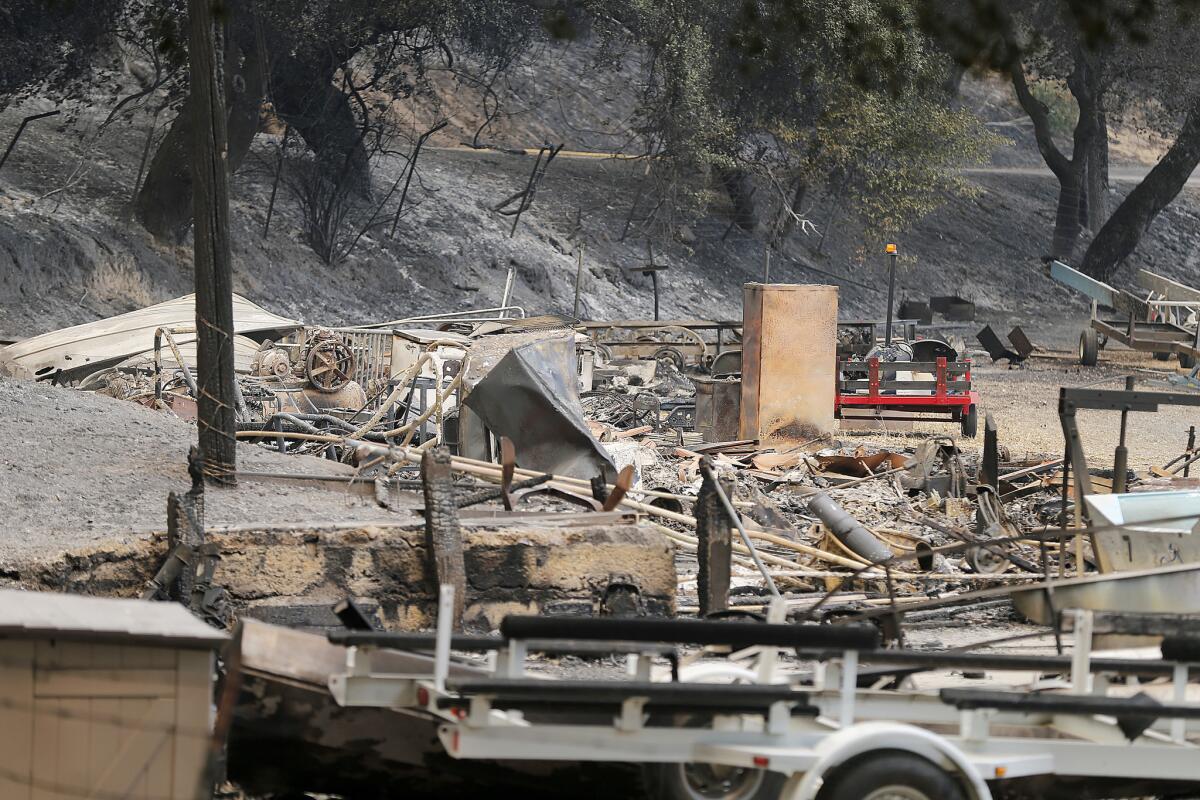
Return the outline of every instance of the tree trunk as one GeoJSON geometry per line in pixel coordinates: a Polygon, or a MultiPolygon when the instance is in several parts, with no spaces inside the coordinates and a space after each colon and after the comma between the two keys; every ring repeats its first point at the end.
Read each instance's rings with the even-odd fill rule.
{"type": "Polygon", "coordinates": [[[222,50],[219,35],[214,35],[212,0],[189,0],[190,31],[189,44],[192,124],[192,173],[195,235],[194,254],[198,364],[198,427],[205,477],[216,484],[236,484],[236,443],[231,256],[229,239],[227,114],[218,64],[222,50]]]}
{"type": "Polygon", "coordinates": [[[1076,49],[1075,68],[1067,78],[1067,84],[1079,107],[1079,117],[1074,130],[1072,156],[1068,159],[1054,143],[1048,108],[1032,94],[1025,77],[1023,64],[1018,60],[1009,68],[1012,84],[1018,101],[1033,123],[1035,139],[1045,162],[1058,179],[1060,186],[1050,255],[1061,260],[1069,260],[1073,255],[1078,237],[1083,227],[1083,209],[1085,166],[1097,135],[1097,121],[1100,114],[1098,98],[1098,73],[1089,56],[1081,47],[1076,49]]]}
{"type": "Polygon", "coordinates": [[[1083,196],[1083,181],[1080,169],[1072,167],[1065,176],[1061,178],[1051,245],[1051,255],[1059,260],[1068,261],[1072,258],[1082,228],[1081,213],[1081,200],[1083,196]]]}
{"type": "Polygon", "coordinates": [[[1088,229],[1094,233],[1099,231],[1107,220],[1107,195],[1109,187],[1108,171],[1109,167],[1107,121],[1104,111],[1099,111],[1096,115],[1096,131],[1087,153],[1087,162],[1085,167],[1084,196],[1084,223],[1088,229]]]}
{"type": "Polygon", "coordinates": [[[753,197],[755,190],[748,171],[742,169],[718,168],[716,174],[731,202],[734,223],[743,230],[749,232],[754,230],[757,226],[757,215],[753,197]]]}
{"type": "MultiPolygon", "coordinates": [[[[157,150],[135,204],[137,218],[156,239],[178,243],[184,239],[192,222],[192,179],[188,154],[192,137],[192,98],[188,97],[157,150]]],[[[239,16],[226,27],[224,69],[228,117],[228,165],[231,172],[236,170],[248,152],[259,127],[259,117],[266,84],[265,57],[253,36],[254,22],[243,8],[239,16]]]]}
{"type": "Polygon", "coordinates": [[[1127,257],[1131,254],[1158,214],[1176,197],[1200,162],[1200,106],[1195,106],[1188,113],[1176,139],[1166,154],[1116,209],[1089,246],[1082,263],[1082,271],[1100,280],[1107,281],[1127,257]]]}
{"type": "Polygon", "coordinates": [[[282,56],[275,64],[272,75],[273,85],[272,92],[276,113],[301,135],[308,147],[316,154],[324,172],[333,181],[350,180],[349,186],[361,196],[369,196],[370,184],[369,158],[363,140],[362,129],[351,108],[347,94],[334,85],[333,80],[336,63],[313,64],[282,56]]]}

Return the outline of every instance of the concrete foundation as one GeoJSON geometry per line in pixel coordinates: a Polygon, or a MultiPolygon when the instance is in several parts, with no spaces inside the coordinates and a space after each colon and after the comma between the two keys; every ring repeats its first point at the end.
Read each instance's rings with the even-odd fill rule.
{"type": "MultiPolygon", "coordinates": [[[[279,624],[316,629],[339,626],[328,607],[346,596],[354,596],[389,629],[427,629],[434,625],[437,595],[422,528],[411,525],[319,525],[311,528],[252,526],[209,529],[209,540],[219,545],[222,554],[215,581],[229,591],[236,613],[279,624]]],[[[635,523],[586,525],[586,515],[570,515],[567,525],[543,521],[501,525],[490,521],[464,530],[465,563],[468,582],[465,627],[491,631],[507,613],[600,613],[610,583],[637,586],[645,613],[659,615],[674,613],[676,582],[673,545],[653,529],[635,523]]],[[[109,596],[137,596],[168,553],[164,536],[91,548],[45,562],[14,566],[4,577],[24,587],[109,596]]]]}

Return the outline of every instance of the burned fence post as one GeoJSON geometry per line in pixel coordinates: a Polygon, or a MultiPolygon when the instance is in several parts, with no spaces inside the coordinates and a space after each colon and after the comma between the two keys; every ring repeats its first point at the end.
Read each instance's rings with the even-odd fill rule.
{"type": "Polygon", "coordinates": [[[461,628],[466,595],[466,582],[463,543],[452,479],[451,455],[447,447],[439,447],[425,452],[422,457],[421,468],[425,510],[425,540],[433,573],[432,585],[436,587],[446,584],[454,585],[454,629],[461,628]]]}
{"type": "MultiPolygon", "coordinates": [[[[722,506],[710,460],[705,457],[701,485],[695,507],[695,516],[697,520],[699,613],[703,616],[728,609],[731,572],[732,542],[732,530],[731,521],[722,506]]],[[[732,481],[723,480],[726,493],[731,495],[733,488],[732,481]]]]}
{"type": "MultiPolygon", "coordinates": [[[[167,506],[168,550],[169,554],[182,553],[198,554],[205,541],[204,518],[204,482],[203,459],[200,449],[193,445],[188,453],[188,469],[193,485],[185,494],[169,493],[167,506]]],[[[167,596],[172,600],[190,605],[196,577],[194,562],[190,562],[187,567],[178,571],[172,579],[166,582],[167,596]]]]}

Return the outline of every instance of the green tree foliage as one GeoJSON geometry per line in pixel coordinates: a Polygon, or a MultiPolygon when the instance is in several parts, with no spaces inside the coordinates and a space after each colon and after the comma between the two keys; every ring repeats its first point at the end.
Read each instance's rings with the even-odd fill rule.
{"type": "Polygon", "coordinates": [[[888,0],[769,0],[742,3],[725,0],[596,0],[597,5],[620,23],[620,33],[649,50],[649,64],[637,125],[654,155],[659,192],[680,194],[679,184],[695,185],[696,174],[716,173],[736,204],[747,195],[743,182],[751,178],[778,209],[784,223],[772,223],[773,234],[792,229],[800,199],[809,186],[842,185],[849,207],[880,233],[898,231],[932,209],[949,193],[966,190],[966,184],[948,175],[952,168],[984,160],[997,142],[968,113],[951,109],[941,87],[951,62],[921,33],[917,4],[888,0]]]}
{"type": "Polygon", "coordinates": [[[983,129],[972,114],[948,107],[946,103],[908,92],[896,97],[849,87],[818,121],[813,139],[818,142],[809,166],[814,181],[824,180],[831,175],[845,175],[849,204],[869,231],[881,237],[892,236],[945,203],[949,196],[971,194],[975,189],[959,172],[958,167],[985,162],[1002,140],[983,129]]]}

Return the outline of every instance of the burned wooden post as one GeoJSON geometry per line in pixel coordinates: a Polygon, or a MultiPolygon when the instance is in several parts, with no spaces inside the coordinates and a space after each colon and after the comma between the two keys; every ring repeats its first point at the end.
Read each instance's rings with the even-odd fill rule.
{"type": "Polygon", "coordinates": [[[993,417],[990,413],[985,416],[984,444],[982,459],[980,463],[978,478],[977,482],[981,485],[985,485],[994,489],[998,489],[999,463],[998,430],[993,417]]]}
{"type": "MultiPolygon", "coordinates": [[[[205,541],[204,518],[204,476],[201,450],[193,445],[188,453],[188,469],[193,484],[185,494],[169,493],[167,507],[167,524],[169,560],[177,554],[191,556],[198,553],[205,541]]],[[[187,567],[179,570],[172,577],[164,576],[166,593],[169,599],[190,605],[196,577],[194,561],[189,560],[187,567]]]]}
{"type": "MultiPolygon", "coordinates": [[[[203,457],[205,478],[219,485],[236,484],[236,432],[234,385],[232,283],[228,207],[227,134],[223,82],[220,73],[223,23],[214,25],[214,0],[189,0],[190,33],[189,44],[191,102],[194,114],[192,149],[195,290],[199,385],[198,408],[199,443],[203,457]]],[[[222,3],[222,16],[229,11],[222,3]]]]}
{"type": "Polygon", "coordinates": [[[434,588],[448,583],[455,587],[454,606],[454,626],[458,630],[461,626],[466,595],[466,582],[463,543],[452,479],[451,454],[447,447],[439,447],[425,452],[422,457],[421,468],[425,510],[425,544],[429,554],[434,588]]]}
{"type": "MultiPolygon", "coordinates": [[[[701,617],[720,611],[727,610],[731,575],[732,539],[731,522],[721,503],[716,484],[711,476],[715,475],[710,459],[705,458],[702,463],[702,482],[695,505],[695,515],[697,523],[699,569],[698,574],[699,608],[701,617]]],[[[727,496],[732,496],[733,490],[732,480],[720,479],[727,496]]]]}

